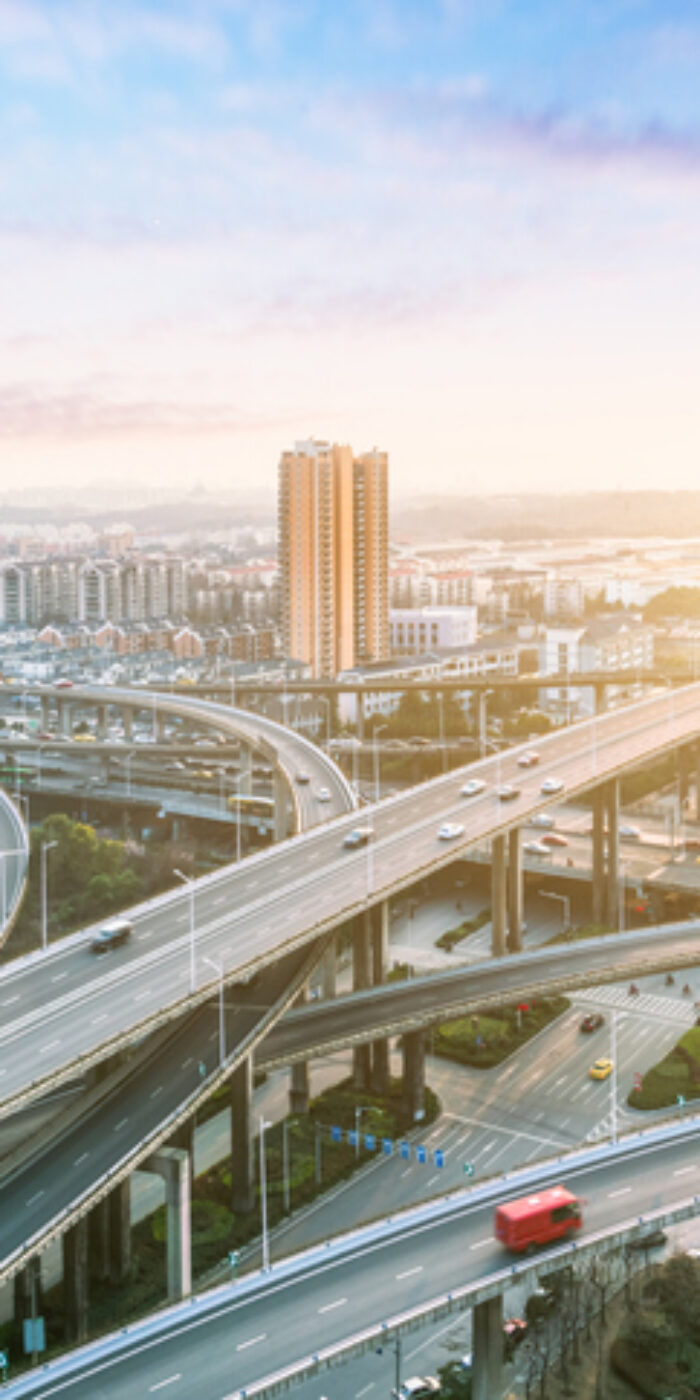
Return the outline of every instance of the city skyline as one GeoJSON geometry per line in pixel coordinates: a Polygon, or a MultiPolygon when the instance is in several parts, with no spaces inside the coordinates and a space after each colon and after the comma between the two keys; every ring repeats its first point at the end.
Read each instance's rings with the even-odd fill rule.
{"type": "Polygon", "coordinates": [[[342,3],[191,3],[108,6],[6,0],[0,7],[3,317],[0,345],[3,486],[59,490],[100,481],[273,492],[280,450],[299,437],[381,444],[392,460],[392,495],[694,487],[699,431],[693,356],[700,284],[696,263],[700,118],[695,80],[700,24],[689,3],[573,4],[566,11],[540,0],[524,8],[513,3],[342,3]]]}

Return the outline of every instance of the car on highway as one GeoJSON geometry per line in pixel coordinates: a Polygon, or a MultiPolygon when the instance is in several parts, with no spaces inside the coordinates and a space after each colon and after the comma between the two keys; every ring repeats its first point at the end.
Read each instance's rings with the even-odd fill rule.
{"type": "Polygon", "coordinates": [[[331,792],[325,787],[321,787],[316,794],[317,801],[323,803],[327,803],[331,801],[331,792]]]}
{"type": "Polygon", "coordinates": [[[568,839],[560,833],[548,831],[540,838],[543,843],[550,847],[564,847],[568,846],[568,839]]]}
{"type": "Polygon", "coordinates": [[[439,840],[450,840],[455,839],[463,835],[465,828],[461,823],[453,822],[445,822],[439,829],[437,834],[439,840]]]}
{"type": "Polygon", "coordinates": [[[308,785],[310,781],[309,773],[303,772],[298,772],[295,776],[295,782],[299,785],[308,785]]]}
{"type": "Polygon", "coordinates": [[[523,843],[523,849],[524,853],[542,857],[551,855],[551,848],[541,840],[530,840],[523,843]]]}
{"type": "Polygon", "coordinates": [[[518,757],[517,762],[518,766],[522,768],[528,768],[537,765],[540,757],[538,753],[534,751],[527,751],[518,757]]]}
{"type": "Polygon", "coordinates": [[[471,778],[462,787],[460,791],[462,796],[469,797],[477,795],[483,792],[486,787],[485,781],[477,778],[471,778]]]}
{"type": "Polygon", "coordinates": [[[542,795],[552,795],[561,792],[564,785],[561,779],[552,777],[548,777],[541,783],[540,791],[542,795]]]}
{"type": "Polygon", "coordinates": [[[622,838],[634,840],[638,840],[641,836],[641,831],[638,826],[631,824],[621,824],[618,829],[619,835],[622,838]]]}
{"type": "Polygon", "coordinates": [[[97,742],[96,735],[88,732],[82,732],[73,735],[73,742],[78,743],[93,743],[97,742]]]}
{"type": "Polygon", "coordinates": [[[579,1026],[580,1033],[590,1033],[604,1025],[604,1016],[600,1013],[588,1013],[582,1020],[579,1026]]]}
{"type": "Polygon", "coordinates": [[[543,812],[536,813],[528,819],[528,824],[539,829],[552,829],[555,825],[555,818],[548,813],[543,812]]]}
{"type": "Polygon", "coordinates": [[[124,918],[119,918],[107,923],[92,936],[90,947],[93,952],[98,954],[107,953],[110,949],[120,946],[129,939],[133,931],[133,925],[131,921],[124,918]]]}
{"type": "Polygon", "coordinates": [[[54,689],[64,689],[73,687],[73,681],[67,678],[60,678],[54,682],[54,689]]]}
{"type": "Polygon", "coordinates": [[[607,1079],[611,1075],[613,1068],[613,1062],[611,1058],[604,1057],[597,1060],[591,1067],[589,1072],[589,1076],[592,1080],[599,1081],[607,1079]]]}
{"type": "Polygon", "coordinates": [[[520,789],[510,784],[507,784],[500,787],[498,791],[498,797],[501,802],[513,801],[520,796],[520,789]]]}
{"type": "Polygon", "coordinates": [[[373,828],[369,825],[354,828],[346,834],[343,840],[343,847],[346,849],[357,849],[366,845],[372,839],[374,832],[373,828]]]}
{"type": "Polygon", "coordinates": [[[426,1377],[412,1377],[402,1383],[399,1388],[392,1391],[393,1400],[429,1400],[429,1397],[440,1394],[440,1384],[435,1377],[428,1376],[426,1377]]]}

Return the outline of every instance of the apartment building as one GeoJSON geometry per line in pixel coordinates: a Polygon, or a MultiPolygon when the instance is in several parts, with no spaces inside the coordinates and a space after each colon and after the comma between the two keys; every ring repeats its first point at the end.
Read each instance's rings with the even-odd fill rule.
{"type": "Polygon", "coordinates": [[[332,677],[342,669],[388,657],[388,461],[386,453],[375,450],[355,457],[351,448],[308,439],[282,454],[279,466],[278,522],[282,634],[285,653],[309,665],[314,677],[332,677]]]}

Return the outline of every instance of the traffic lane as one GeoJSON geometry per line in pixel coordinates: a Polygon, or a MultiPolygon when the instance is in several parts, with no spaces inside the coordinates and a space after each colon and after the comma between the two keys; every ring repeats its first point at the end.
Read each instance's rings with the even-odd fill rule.
{"type": "MultiPolygon", "coordinates": [[[[129,1152],[142,1144],[173,1111],[203,1083],[199,1064],[203,1064],[210,1075],[218,1065],[218,1005],[203,1008],[188,1018],[156,1051],[148,1044],[141,1049],[127,1079],[44,1150],[0,1188],[0,1260],[5,1258],[76,1200],[129,1152]]],[[[306,953],[296,953],[282,960],[248,988],[237,989],[235,1002],[227,999],[225,1029],[228,1054],[268,1017],[306,961],[306,953]]]]}
{"type": "MultiPolygon", "coordinates": [[[[60,1383],[60,1390],[39,1379],[33,1395],[67,1394],[73,1396],[146,1397],[172,1377],[168,1388],[173,1395],[197,1394],[199,1400],[213,1400],[309,1353],[403,1310],[502,1268],[510,1258],[493,1238],[493,1206],[473,1205],[467,1197],[450,1219],[409,1225],[403,1237],[360,1245],[348,1259],[323,1261],[319,1268],[287,1281],[271,1279],[256,1299],[232,1298],[206,1318],[188,1319],[160,1337],[134,1347],[81,1381],[60,1383]]],[[[693,1139],[667,1147],[642,1149],[637,1160],[569,1171],[565,1180],[585,1201],[586,1228],[593,1231],[690,1195],[698,1175],[693,1139]]]]}

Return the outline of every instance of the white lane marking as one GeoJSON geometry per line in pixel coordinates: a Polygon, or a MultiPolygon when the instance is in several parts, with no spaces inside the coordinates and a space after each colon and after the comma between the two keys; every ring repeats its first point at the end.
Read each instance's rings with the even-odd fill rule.
{"type": "Polygon", "coordinates": [[[401,1173],[401,1178],[405,1177],[411,1172],[411,1168],[409,1167],[404,1169],[401,1173]]]}
{"type": "Polygon", "coordinates": [[[74,1167],[79,1165],[88,1158],[89,1154],[88,1152],[83,1152],[79,1157],[79,1158],[74,1161],[74,1167]]]}
{"type": "Polygon", "coordinates": [[[555,1081],[554,1088],[558,1088],[562,1085],[566,1083],[568,1076],[564,1075],[555,1081]]]}
{"type": "Polygon", "coordinates": [[[434,1175],[428,1180],[427,1185],[429,1187],[435,1184],[440,1178],[440,1172],[434,1175]]]}
{"type": "Polygon", "coordinates": [[[39,1053],[43,1055],[60,1046],[61,1042],[59,1039],[48,1044],[40,1049],[39,1053]]]}
{"type": "Polygon", "coordinates": [[[626,1187],[620,1188],[607,1194],[609,1199],[612,1199],[631,1193],[632,1189],[631,1185],[626,1187]]]}
{"type": "Polygon", "coordinates": [[[163,1085],[157,1087],[154,1091],[152,1091],[150,1096],[152,1100],[159,1095],[162,1091],[163,1085]]]}
{"type": "Polygon", "coordinates": [[[135,1003],[141,1001],[152,995],[151,989],[150,988],[135,995],[133,999],[135,1003]]]}
{"type": "Polygon", "coordinates": [[[347,1304],[348,1300],[347,1298],[341,1298],[318,1309],[319,1314],[322,1314],[347,1304]]]}
{"type": "Polygon", "coordinates": [[[65,978],[68,974],[64,971],[55,975],[51,978],[51,982],[54,983],[59,981],[65,978]]]}
{"type": "Polygon", "coordinates": [[[162,1389],[167,1386],[180,1380],[182,1376],[180,1372],[154,1384],[149,1387],[149,1393],[152,1393],[162,1389]]]}
{"type": "Polygon", "coordinates": [[[39,1201],[44,1194],[44,1190],[42,1189],[26,1202],[26,1207],[29,1208],[35,1203],[39,1201]]]}
{"type": "Polygon", "coordinates": [[[4,1000],[0,1003],[4,1006],[8,1006],[20,1000],[20,994],[16,994],[4,1000]]]}
{"type": "Polygon", "coordinates": [[[183,1061],[181,1066],[183,1069],[187,1067],[194,1062],[192,1057],[188,1057],[183,1061]]]}
{"type": "Polygon", "coordinates": [[[113,1131],[117,1132],[124,1128],[128,1122],[128,1118],[125,1118],[115,1125],[113,1131]]]}
{"type": "Polygon", "coordinates": [[[395,1276],[398,1281],[418,1274],[423,1271],[423,1266],[416,1266],[404,1271],[395,1276]]]}
{"type": "Polygon", "coordinates": [[[695,1165],[691,1165],[678,1169],[674,1170],[673,1175],[676,1176],[681,1176],[690,1173],[694,1172],[698,1169],[695,1165]]]}
{"type": "Polygon", "coordinates": [[[470,1250],[474,1251],[492,1244],[494,1243],[494,1237],[489,1237],[470,1246],[470,1250]]]}
{"type": "Polygon", "coordinates": [[[96,1017],[91,1020],[91,1025],[95,1026],[107,1020],[108,1018],[108,1013],[102,1013],[96,1017]]]}
{"type": "Polygon", "coordinates": [[[266,1339],[267,1334],[259,1334],[259,1335],[246,1341],[241,1343],[236,1346],[236,1351],[241,1351],[257,1344],[266,1339]]]}
{"type": "Polygon", "coordinates": [[[496,1140],[494,1139],[486,1144],[483,1148],[479,1150],[479,1155],[484,1155],[490,1151],[496,1144],[496,1140]]]}
{"type": "Polygon", "coordinates": [[[370,1383],[361,1390],[355,1393],[355,1400],[361,1400],[361,1398],[370,1392],[374,1387],[374,1382],[370,1383]]]}

